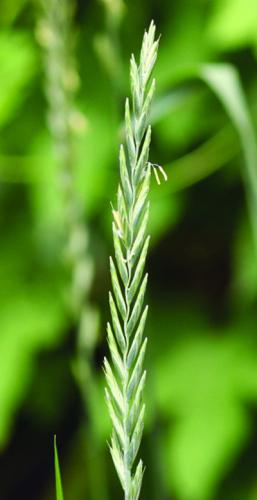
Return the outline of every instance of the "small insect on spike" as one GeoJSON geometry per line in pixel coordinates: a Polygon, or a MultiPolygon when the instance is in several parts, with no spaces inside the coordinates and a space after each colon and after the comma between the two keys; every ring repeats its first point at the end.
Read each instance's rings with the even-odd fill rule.
{"type": "Polygon", "coordinates": [[[168,176],[164,170],[160,165],[154,163],[148,162],[148,163],[152,168],[158,185],[162,184],[161,183],[157,170],[157,168],[162,175],[166,183],[167,179],[168,181],[168,176]]]}

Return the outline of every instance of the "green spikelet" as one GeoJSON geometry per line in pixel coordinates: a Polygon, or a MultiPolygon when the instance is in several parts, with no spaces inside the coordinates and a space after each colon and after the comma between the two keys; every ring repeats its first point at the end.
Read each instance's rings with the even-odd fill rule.
{"type": "Polygon", "coordinates": [[[108,340],[113,367],[106,359],[104,363],[107,384],[106,397],[109,412],[113,426],[113,430],[110,448],[113,461],[123,488],[125,500],[137,500],[140,494],[143,472],[143,465],[141,460],[135,465],[135,461],[140,444],[143,431],[145,406],[142,402],[142,396],[145,380],[143,366],[146,344],[143,334],[147,313],[147,307],[143,307],[148,275],[143,273],[150,238],[146,235],[149,209],[148,198],[151,168],[148,159],[151,136],[151,129],[148,123],[150,107],[155,87],[155,81],[149,82],[157,55],[158,43],[155,39],[155,26],[152,21],[148,31],[144,35],[139,64],[138,66],[132,54],[130,68],[132,103],[132,110],[128,98],[125,107],[125,146],[121,145],[119,158],[120,170],[120,183],[117,196],[117,209],[113,211],[113,234],[116,263],[110,258],[110,264],[113,292],[110,296],[110,304],[112,325],[108,324],[108,340]]]}

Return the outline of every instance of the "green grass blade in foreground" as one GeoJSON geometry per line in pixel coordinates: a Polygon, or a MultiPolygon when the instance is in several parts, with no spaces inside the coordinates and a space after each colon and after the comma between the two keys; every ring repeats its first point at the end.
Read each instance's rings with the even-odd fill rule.
{"type": "Polygon", "coordinates": [[[238,133],[242,147],[245,159],[245,167],[243,170],[243,177],[245,182],[248,205],[249,209],[256,249],[257,252],[257,149],[255,133],[244,92],[240,80],[237,70],[232,65],[226,64],[210,64],[202,66],[199,72],[199,76],[210,88],[216,95],[224,107],[238,133]]]}
{"type": "Polygon", "coordinates": [[[143,474],[142,459],[135,463],[143,431],[145,405],[141,402],[145,381],[145,372],[143,368],[146,341],[143,337],[145,323],[147,315],[147,307],[143,308],[147,279],[144,268],[149,242],[146,229],[148,220],[149,206],[148,196],[150,187],[151,165],[148,161],[151,133],[149,122],[150,107],[155,88],[155,80],[151,80],[151,73],[157,57],[158,41],[155,40],[155,27],[153,21],[148,31],[144,35],[139,65],[132,54],[130,69],[132,104],[127,98],[125,108],[125,145],[120,147],[120,182],[117,195],[117,209],[113,209],[113,234],[115,254],[115,261],[110,258],[110,263],[113,293],[110,293],[110,304],[112,323],[107,326],[108,340],[112,362],[104,361],[104,366],[107,384],[106,395],[107,404],[113,427],[110,450],[114,464],[124,492],[125,500],[135,500],[139,498],[143,474]]]}
{"type": "Polygon", "coordinates": [[[54,458],[55,474],[56,494],[56,500],[64,500],[63,490],[62,485],[61,475],[59,462],[57,446],[56,440],[56,436],[54,436],[54,458]]]}

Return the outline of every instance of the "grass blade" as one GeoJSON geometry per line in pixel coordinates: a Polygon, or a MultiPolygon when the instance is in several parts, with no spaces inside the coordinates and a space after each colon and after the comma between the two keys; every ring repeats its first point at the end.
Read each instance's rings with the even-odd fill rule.
{"type": "Polygon", "coordinates": [[[54,436],[54,457],[55,475],[56,495],[56,499],[59,500],[64,500],[61,475],[59,462],[57,446],[56,440],[56,436],[54,436]]]}
{"type": "Polygon", "coordinates": [[[224,107],[233,124],[237,131],[243,150],[245,161],[245,167],[242,172],[245,183],[248,206],[252,225],[256,251],[257,253],[257,148],[255,132],[245,96],[237,70],[232,65],[226,64],[210,64],[202,66],[199,73],[199,77],[205,82],[216,95],[224,107]]]}

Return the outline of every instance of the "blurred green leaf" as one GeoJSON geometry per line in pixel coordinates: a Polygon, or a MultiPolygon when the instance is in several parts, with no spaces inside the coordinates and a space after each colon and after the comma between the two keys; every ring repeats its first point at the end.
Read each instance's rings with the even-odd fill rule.
{"type": "Polygon", "coordinates": [[[32,179],[39,181],[34,183],[30,187],[29,192],[34,218],[35,228],[37,229],[37,233],[43,237],[48,233],[54,232],[60,236],[60,228],[62,228],[64,223],[63,214],[63,201],[61,195],[61,190],[58,184],[59,180],[59,166],[54,154],[54,147],[49,136],[46,131],[42,131],[36,137],[34,141],[31,145],[31,156],[38,160],[27,163],[26,171],[30,173],[32,179]]]}
{"type": "Polygon", "coordinates": [[[12,297],[9,293],[1,298],[1,304],[0,327],[1,331],[0,344],[0,446],[4,445],[8,438],[16,411],[25,395],[29,382],[33,375],[36,354],[40,350],[54,345],[60,340],[64,319],[59,297],[53,297],[50,289],[45,287],[41,281],[39,288],[13,285],[12,297]]]}
{"type": "Polygon", "coordinates": [[[163,449],[167,463],[166,477],[169,481],[169,471],[173,471],[173,485],[180,498],[193,500],[206,500],[212,498],[215,493],[220,477],[228,470],[231,463],[231,458],[239,451],[241,444],[246,439],[248,423],[244,413],[239,406],[223,405],[218,409],[206,408],[205,414],[194,412],[190,419],[182,418],[169,431],[165,437],[165,445],[163,449]]]}
{"type": "Polygon", "coordinates": [[[2,0],[0,6],[0,24],[5,26],[9,26],[12,22],[13,23],[16,18],[20,12],[21,12],[28,0],[2,0]]]}
{"type": "Polygon", "coordinates": [[[118,172],[117,161],[118,127],[118,116],[112,106],[112,97],[110,98],[110,91],[104,89],[103,93],[95,96],[94,107],[90,102],[85,103],[85,114],[88,125],[84,135],[78,142],[77,185],[78,191],[82,202],[87,214],[91,215],[100,209],[99,203],[111,198],[110,191],[112,190],[115,179],[114,175],[118,172]]]}
{"type": "Polygon", "coordinates": [[[245,166],[242,170],[243,177],[245,182],[249,211],[253,229],[253,234],[257,250],[257,155],[256,137],[244,92],[240,80],[237,70],[232,65],[226,64],[212,64],[202,66],[199,75],[207,84],[217,96],[223,105],[226,111],[237,131],[240,139],[245,159],[245,166]]]}
{"type": "Polygon", "coordinates": [[[207,31],[208,36],[213,45],[223,50],[239,48],[246,45],[251,45],[256,39],[257,9],[257,4],[255,0],[215,0],[213,8],[213,13],[210,19],[207,31]]]}
{"type": "Polygon", "coordinates": [[[195,65],[205,62],[210,56],[209,46],[206,43],[203,25],[206,21],[206,10],[198,2],[182,1],[176,4],[175,12],[170,3],[167,7],[168,11],[165,16],[165,22],[162,29],[162,35],[156,69],[156,73],[158,80],[158,91],[163,90],[172,84],[187,78],[195,65]]]}
{"type": "Polygon", "coordinates": [[[59,462],[57,446],[56,440],[56,436],[54,436],[54,458],[55,472],[56,492],[56,500],[64,500],[63,490],[62,485],[61,475],[59,462]]]}
{"type": "MultiPolygon", "coordinates": [[[[242,321],[226,330],[213,330],[206,325],[205,330],[201,322],[197,328],[197,318],[188,317],[176,324],[177,310],[162,319],[167,325],[163,334],[167,340],[172,328],[173,341],[170,347],[166,339],[164,349],[156,354],[155,369],[152,378],[156,385],[155,402],[169,423],[163,433],[163,467],[171,491],[175,490],[179,498],[197,500],[213,498],[213,493],[230,467],[250,433],[250,420],[244,405],[245,401],[257,401],[257,384],[253,382],[257,375],[257,354],[254,339],[256,318],[247,318],[247,322],[242,321]],[[248,333],[247,337],[241,334],[242,331],[248,333]]],[[[158,323],[159,329],[164,325],[158,323]]]]}
{"type": "Polygon", "coordinates": [[[0,33],[0,65],[1,69],[0,90],[0,127],[7,123],[13,116],[25,98],[28,86],[31,82],[31,78],[35,73],[37,69],[37,63],[36,53],[33,41],[29,35],[25,32],[13,32],[6,30],[0,33]]]}
{"type": "Polygon", "coordinates": [[[196,141],[202,133],[205,137],[212,128],[212,114],[208,123],[206,119],[206,93],[197,90],[193,91],[178,92],[175,88],[158,100],[152,112],[156,113],[156,107],[158,120],[154,125],[154,131],[157,136],[160,148],[164,150],[168,148],[174,155],[183,148],[187,148],[196,141]],[[163,100],[164,104],[160,107],[163,100]]]}

